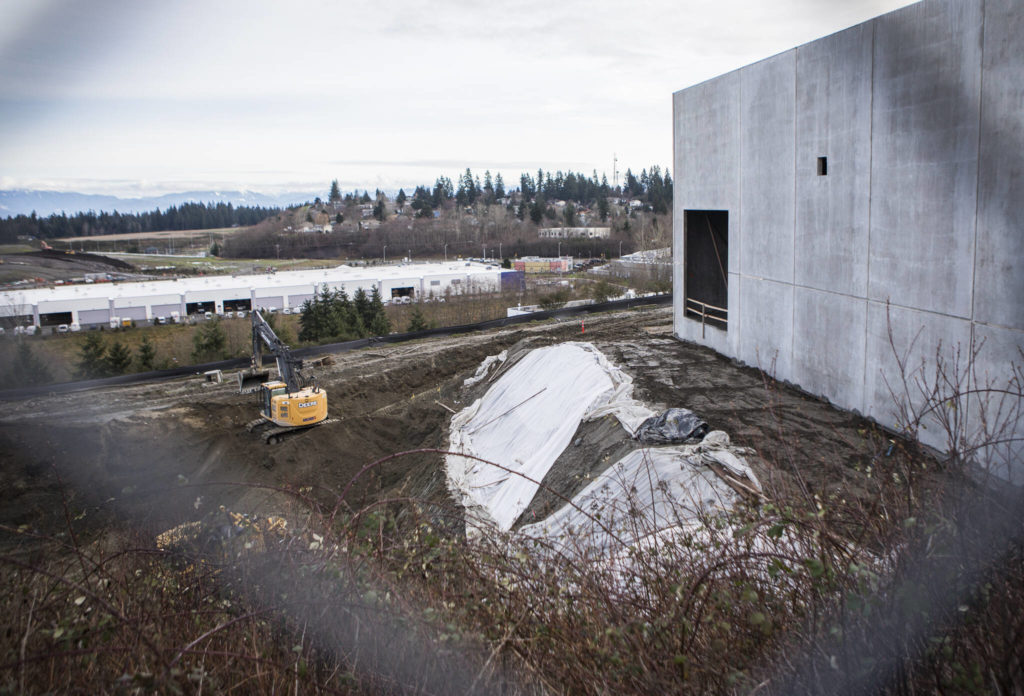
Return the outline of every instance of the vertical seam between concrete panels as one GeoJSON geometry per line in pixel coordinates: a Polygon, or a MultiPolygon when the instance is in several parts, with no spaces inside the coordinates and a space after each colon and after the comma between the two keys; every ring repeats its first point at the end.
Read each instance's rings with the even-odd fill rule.
{"type": "MultiPolygon", "coordinates": [[[[744,250],[746,246],[745,231],[745,217],[743,213],[743,203],[744,195],[743,178],[741,174],[745,162],[744,141],[743,137],[744,127],[743,119],[744,115],[744,69],[741,69],[737,77],[738,85],[738,93],[736,103],[738,126],[737,131],[738,139],[738,154],[735,174],[738,192],[738,223],[736,227],[739,241],[739,257],[737,261],[737,276],[738,286],[736,290],[736,313],[737,319],[741,318],[744,258],[744,250]]],[[[736,321],[736,332],[730,346],[730,351],[734,357],[739,358],[742,352],[742,321],[736,321]]],[[[728,285],[725,295],[728,302],[728,285]]]]}
{"type": "Polygon", "coordinates": [[[791,378],[795,370],[796,352],[795,346],[796,326],[796,272],[797,232],[796,228],[797,214],[797,109],[799,48],[795,48],[793,52],[793,78],[794,92],[792,105],[793,147],[792,174],[793,178],[792,235],[793,242],[791,260],[792,264],[790,285],[791,295],[791,338],[790,345],[789,366],[791,378]]]}
{"type": "Polygon", "coordinates": [[[873,187],[874,116],[875,76],[876,50],[876,35],[879,19],[871,22],[870,76],[869,99],[869,126],[868,141],[869,145],[867,219],[867,249],[864,307],[864,322],[861,411],[865,413],[869,412],[868,406],[871,399],[868,394],[868,350],[871,291],[871,277],[870,273],[872,248],[871,244],[873,187]]]}
{"type": "MultiPolygon", "coordinates": [[[[975,307],[977,294],[975,286],[977,274],[978,225],[980,205],[980,176],[982,152],[983,110],[985,62],[986,3],[982,0],[981,5],[981,24],[979,42],[979,74],[977,123],[978,131],[975,161],[975,177],[976,181],[974,227],[974,235],[972,248],[970,329],[969,337],[971,353],[973,355],[976,340],[975,307]]],[[[965,406],[968,420],[971,412],[971,393],[974,388],[972,382],[973,370],[967,370],[967,397],[965,406]]]]}
{"type": "Polygon", "coordinates": [[[974,232],[972,249],[971,298],[971,308],[970,317],[972,324],[972,340],[973,338],[973,324],[976,314],[975,304],[977,295],[975,286],[977,274],[977,252],[978,222],[980,207],[980,167],[982,155],[982,122],[984,90],[985,58],[985,27],[986,21],[985,4],[984,0],[981,3],[981,27],[980,31],[979,74],[977,124],[978,129],[975,164],[976,191],[974,223],[974,232]]]}

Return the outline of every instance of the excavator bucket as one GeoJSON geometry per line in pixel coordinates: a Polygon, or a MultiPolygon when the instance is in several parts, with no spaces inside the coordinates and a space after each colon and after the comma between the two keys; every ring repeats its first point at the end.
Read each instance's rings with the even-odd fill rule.
{"type": "Polygon", "coordinates": [[[245,394],[255,392],[259,390],[260,385],[269,380],[270,375],[270,371],[253,368],[249,368],[238,372],[239,394],[245,394]]]}

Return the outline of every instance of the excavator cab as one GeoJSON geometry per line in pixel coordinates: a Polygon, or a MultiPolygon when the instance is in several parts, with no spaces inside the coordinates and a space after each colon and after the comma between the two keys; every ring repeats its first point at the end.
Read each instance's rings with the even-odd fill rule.
{"type": "Polygon", "coordinates": [[[260,395],[261,415],[268,420],[274,420],[273,397],[282,395],[287,393],[286,385],[282,382],[276,381],[262,383],[259,387],[260,395]]]}

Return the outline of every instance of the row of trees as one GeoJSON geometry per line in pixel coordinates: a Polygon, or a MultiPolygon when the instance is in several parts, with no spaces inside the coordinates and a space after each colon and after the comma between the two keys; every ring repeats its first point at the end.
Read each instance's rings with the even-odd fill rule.
{"type": "Polygon", "coordinates": [[[148,336],[143,338],[134,356],[129,347],[116,339],[108,346],[99,332],[89,332],[80,348],[76,371],[78,377],[88,379],[108,377],[123,374],[136,362],[140,371],[152,370],[154,366],[155,349],[148,336]]]}
{"type": "Polygon", "coordinates": [[[28,216],[22,215],[0,219],[0,241],[11,243],[20,235],[29,235],[42,239],[72,236],[100,235],[147,232],[167,230],[194,230],[253,225],[282,211],[277,208],[241,206],[236,207],[229,203],[185,203],[179,206],[172,206],[163,211],[159,210],[135,214],[124,214],[117,212],[85,212],[70,216],[64,213],[54,214],[47,217],[38,217],[34,212],[28,216]]]}
{"type": "Polygon", "coordinates": [[[373,336],[380,336],[390,333],[390,324],[378,289],[375,287],[369,296],[362,288],[357,289],[351,300],[343,289],[331,291],[326,287],[302,305],[299,340],[306,342],[344,341],[373,336]]]}
{"type": "MultiPolygon", "coordinates": [[[[661,167],[654,165],[648,169],[643,169],[638,177],[628,168],[622,186],[610,186],[606,175],[598,176],[596,169],[590,177],[582,173],[538,170],[535,176],[525,173],[521,175],[518,189],[507,189],[500,173],[494,176],[487,169],[482,180],[468,168],[454,182],[446,176],[437,177],[433,187],[422,185],[416,187],[411,197],[410,206],[419,217],[427,217],[450,200],[460,206],[482,204],[491,205],[508,196],[512,198],[508,203],[515,204],[518,217],[524,220],[528,215],[536,224],[540,222],[546,207],[546,201],[563,200],[582,206],[597,206],[603,220],[608,216],[608,197],[621,196],[645,201],[659,214],[667,214],[672,202],[672,178],[667,170],[663,173],[661,167]]],[[[366,190],[360,195],[358,191],[342,195],[336,179],[332,182],[328,201],[339,204],[379,203],[387,197],[378,189],[373,197],[366,190]]],[[[398,207],[404,206],[408,197],[404,190],[400,190],[395,202],[398,207]]]]}

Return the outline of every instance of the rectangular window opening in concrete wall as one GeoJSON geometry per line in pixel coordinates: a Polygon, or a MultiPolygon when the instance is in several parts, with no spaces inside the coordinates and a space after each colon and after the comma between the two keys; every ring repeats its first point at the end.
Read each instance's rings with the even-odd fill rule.
{"type": "Polygon", "coordinates": [[[704,210],[685,210],[684,214],[685,276],[684,281],[685,317],[701,322],[703,333],[708,325],[726,331],[728,326],[728,211],[704,210]]]}
{"type": "Polygon", "coordinates": [[[817,158],[817,174],[820,176],[827,176],[827,157],[823,156],[817,158]]]}

